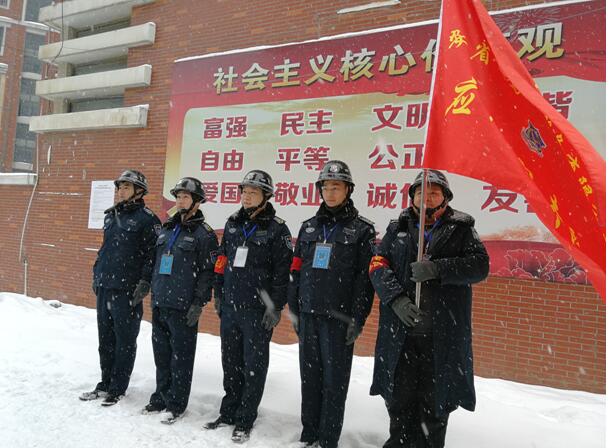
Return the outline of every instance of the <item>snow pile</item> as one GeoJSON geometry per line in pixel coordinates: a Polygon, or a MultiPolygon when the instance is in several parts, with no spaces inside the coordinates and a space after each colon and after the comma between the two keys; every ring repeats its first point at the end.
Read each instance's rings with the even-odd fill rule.
{"type": "MultiPolygon", "coordinates": [[[[141,448],[182,447],[236,447],[230,439],[231,428],[226,427],[213,431],[202,431],[203,422],[216,418],[223,393],[219,338],[205,334],[199,335],[193,387],[188,410],[183,419],[170,427],[160,424],[158,415],[139,414],[155,387],[155,374],[151,343],[151,325],[142,321],[137,360],[128,394],[116,407],[104,408],[97,402],[80,402],[77,397],[81,392],[91,390],[99,379],[95,310],[7,293],[0,293],[0,400],[1,447],[137,447],[141,448]]],[[[503,448],[524,447],[547,448],[604,447],[605,425],[605,396],[524,385],[505,381],[476,378],[478,401],[476,413],[459,410],[451,415],[446,445],[451,448],[503,448]]],[[[272,344],[270,369],[260,414],[247,447],[296,447],[300,431],[300,386],[298,368],[298,347],[272,344]]],[[[344,428],[340,443],[345,448],[381,447],[387,436],[387,416],[382,399],[368,396],[373,364],[372,358],[355,357],[344,428]]]]}

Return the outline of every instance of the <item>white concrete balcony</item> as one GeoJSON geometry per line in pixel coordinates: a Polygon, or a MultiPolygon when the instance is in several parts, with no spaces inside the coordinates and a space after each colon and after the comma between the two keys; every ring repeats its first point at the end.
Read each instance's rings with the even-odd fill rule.
{"type": "Polygon", "coordinates": [[[149,22],[144,24],[74,39],[66,40],[62,43],[58,42],[40,46],[38,56],[44,62],[56,64],[64,63],[75,64],[82,64],[118,58],[127,55],[128,49],[153,44],[155,39],[156,27],[154,23],[149,22]]]}
{"type": "Polygon", "coordinates": [[[84,75],[38,81],[36,84],[36,95],[49,100],[100,98],[122,95],[127,88],[146,87],[150,85],[151,80],[152,66],[147,64],[136,67],[124,69],[93,73],[84,75]]]}
{"type": "Polygon", "coordinates": [[[156,0],[72,0],[59,3],[45,7],[40,9],[39,18],[39,22],[44,23],[53,28],[61,30],[62,24],[62,11],[63,13],[63,27],[84,28],[95,25],[107,23],[130,17],[132,8],[136,6],[152,3],[156,0]]]}
{"type": "MultiPolygon", "coordinates": [[[[0,185],[34,185],[36,182],[37,175],[32,173],[0,173],[0,185]]],[[[30,165],[28,169],[33,169],[30,165]]]]}
{"type": "Polygon", "coordinates": [[[55,114],[31,117],[29,131],[39,133],[92,130],[120,129],[127,128],[142,128],[147,126],[148,105],[139,105],[137,106],[108,109],[59,114],[55,114]]]}

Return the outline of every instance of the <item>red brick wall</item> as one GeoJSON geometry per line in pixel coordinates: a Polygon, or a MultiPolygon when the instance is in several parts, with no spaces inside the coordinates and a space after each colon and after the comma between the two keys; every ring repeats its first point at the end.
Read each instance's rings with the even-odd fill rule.
{"type": "Polygon", "coordinates": [[[491,278],[476,287],[473,311],[473,327],[475,370],[478,375],[508,379],[533,384],[544,384],[553,387],[605,392],[606,338],[606,306],[591,286],[585,286],[500,278],[491,278]]]}
{"type": "MultiPolygon", "coordinates": [[[[102,231],[86,229],[91,180],[114,179],[126,167],[141,169],[149,178],[151,194],[146,201],[153,210],[160,212],[172,68],[174,59],[230,49],[314,39],[323,36],[431,19],[438,17],[439,2],[405,2],[396,6],[337,16],[336,10],[355,4],[352,0],[334,1],[311,0],[302,6],[288,7],[286,2],[271,0],[266,2],[178,0],[159,0],[134,10],[132,24],[154,21],[158,26],[154,46],[132,49],[129,55],[129,66],[151,63],[154,71],[150,88],[132,89],[125,94],[125,105],[150,104],[148,125],[146,129],[68,133],[44,136],[40,146],[40,181],[33,201],[25,242],[26,253],[29,263],[28,294],[93,307],[95,302],[90,287],[95,252],[86,250],[101,245],[102,231]]],[[[590,287],[492,278],[475,288],[474,329],[476,374],[558,387],[605,392],[605,306],[590,287]]],[[[23,292],[23,268],[17,261],[20,231],[31,187],[0,187],[0,201],[3,211],[0,226],[0,290],[23,292]]],[[[356,347],[357,354],[370,355],[374,349],[377,321],[377,304],[356,347]]],[[[296,342],[285,315],[273,338],[278,343],[296,342]]],[[[205,310],[200,329],[218,335],[218,322],[211,307],[205,310]]],[[[490,9],[501,9],[525,3],[521,1],[489,1],[490,9]]]]}

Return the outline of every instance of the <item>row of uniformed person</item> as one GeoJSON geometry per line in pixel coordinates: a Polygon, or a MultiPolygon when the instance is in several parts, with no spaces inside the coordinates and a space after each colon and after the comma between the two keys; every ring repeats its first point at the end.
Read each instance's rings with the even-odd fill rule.
{"type": "MultiPolygon", "coordinates": [[[[439,254],[451,256],[451,264],[435,260],[435,253],[418,263],[415,224],[419,212],[416,206],[405,210],[398,221],[391,222],[380,248],[376,249],[374,224],[359,214],[350,198],[355,186],[347,164],[332,160],[323,167],[316,184],[323,201],[316,215],[302,224],[293,253],[290,232],[269,201],[274,192],[270,175],[258,169],[247,173],[240,187],[242,207],[227,220],[220,245],[198,207],[206,200],[200,180],[183,177],[171,191],[178,211],[163,226],[141,199],[148,191],[143,173],[128,169],[115,181],[119,202],[106,213],[103,244],[94,267],[94,290],[97,296],[100,364],[103,378],[93,391],[81,394],[82,401],[103,397],[102,406],[115,405],[125,393],[134,362],[143,300],[152,286],[153,342],[157,387],[142,413],[163,412],[162,422],[171,424],[183,415],[190,395],[197,336],[197,324],[203,307],[215,292],[215,307],[220,319],[224,395],[218,418],[203,425],[208,430],[233,424],[232,441],[242,443],[249,439],[263,393],[269,361],[269,342],[284,306],[288,301],[292,323],[299,338],[302,430],[300,440],[303,446],[337,448],[342,427],[354,346],[372,307],[374,288],[380,294],[380,324],[375,363],[375,376],[371,393],[383,395],[390,417],[390,438],[383,447],[443,447],[448,414],[458,406],[474,409],[470,328],[470,285],[486,277],[489,259],[473,228],[472,218],[447,206],[453,195],[443,174],[434,170],[431,187],[439,197],[426,197],[429,212],[426,219],[426,242],[442,235],[439,254]],[[423,301],[424,313],[413,304],[414,284],[419,281],[432,293],[423,301]]],[[[422,180],[419,176],[409,191],[412,200],[421,190],[422,180]]]]}

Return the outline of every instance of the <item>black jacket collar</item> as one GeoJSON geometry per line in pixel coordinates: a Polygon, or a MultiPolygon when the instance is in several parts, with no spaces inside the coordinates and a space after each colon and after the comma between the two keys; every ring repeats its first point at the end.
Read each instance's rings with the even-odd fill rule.
{"type": "MultiPolygon", "coordinates": [[[[467,214],[454,209],[449,206],[447,206],[446,210],[439,219],[445,222],[474,226],[474,218],[467,214]]],[[[419,221],[419,215],[414,210],[412,206],[403,210],[400,215],[398,220],[399,222],[399,229],[404,230],[408,229],[409,222],[418,223],[419,221]]]]}
{"type": "Polygon", "coordinates": [[[105,213],[115,212],[116,213],[128,213],[145,207],[145,203],[143,199],[136,199],[138,200],[126,202],[122,201],[116,204],[105,211],[105,213]]]}
{"type": "Polygon", "coordinates": [[[240,225],[242,225],[248,222],[252,222],[261,228],[267,228],[272,220],[276,215],[276,211],[271,203],[267,202],[264,209],[259,213],[252,219],[249,218],[246,213],[244,207],[241,207],[239,210],[229,217],[229,220],[234,222],[240,225]]]}
{"type": "Polygon", "coordinates": [[[325,202],[322,203],[316,214],[316,217],[319,222],[323,224],[336,222],[341,223],[349,222],[357,217],[359,212],[355,207],[352,200],[348,199],[345,204],[338,210],[333,212],[327,207],[325,202]]]}
{"type": "Polygon", "coordinates": [[[176,213],[167,220],[163,225],[164,228],[172,229],[178,224],[180,224],[182,228],[192,232],[199,226],[203,224],[205,220],[204,216],[201,210],[197,210],[195,214],[186,221],[182,223],[182,214],[176,213]]]}

